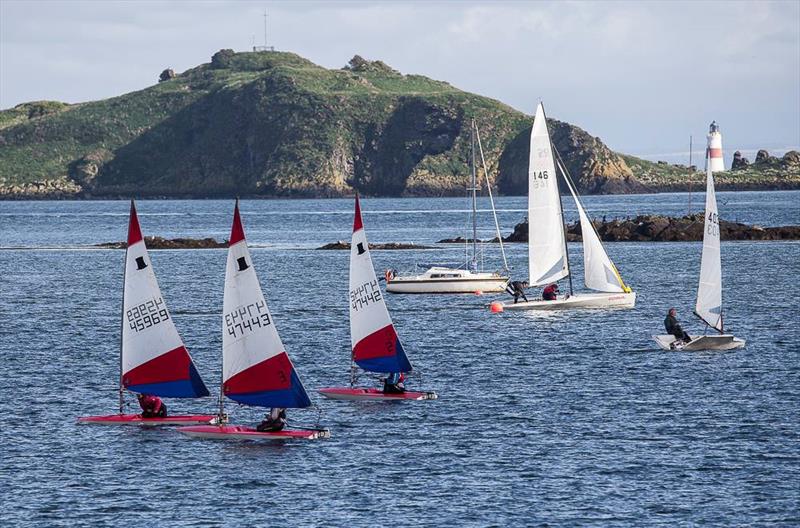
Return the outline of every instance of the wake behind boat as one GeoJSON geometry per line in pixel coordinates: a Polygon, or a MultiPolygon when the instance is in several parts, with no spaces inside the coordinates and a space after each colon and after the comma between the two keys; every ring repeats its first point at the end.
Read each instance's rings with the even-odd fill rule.
{"type": "Polygon", "coordinates": [[[349,271],[351,355],[351,387],[318,389],[319,393],[330,399],[347,400],[413,400],[436,399],[437,395],[433,392],[406,391],[400,384],[405,373],[411,372],[412,368],[389,314],[375,273],[363,224],[358,196],[356,196],[349,271]],[[383,390],[355,387],[356,365],[367,372],[387,374],[395,380],[387,381],[383,390]]]}
{"type": "Polygon", "coordinates": [[[125,390],[143,395],[176,398],[197,398],[209,395],[179,334],[160,291],[140,228],[135,203],[131,202],[124,275],[123,307],[121,316],[119,413],[114,415],[79,417],[78,423],[113,425],[173,425],[207,423],[214,419],[214,415],[147,416],[124,413],[125,390]]]}
{"type": "Polygon", "coordinates": [[[200,438],[244,440],[327,439],[331,435],[327,429],[293,429],[265,430],[244,426],[228,425],[224,407],[225,396],[242,405],[271,408],[278,417],[281,409],[310,407],[311,402],[279,336],[255,271],[245,237],[237,200],[235,208],[226,267],[222,322],[223,346],[223,377],[219,400],[219,412],[213,425],[182,427],[178,429],[184,435],[200,438]]]}
{"type": "Polygon", "coordinates": [[[491,305],[492,312],[501,312],[507,310],[553,310],[587,308],[607,309],[612,308],[631,308],[635,306],[636,295],[623,281],[616,267],[608,256],[592,223],[583,207],[564,165],[558,162],[558,168],[569,188],[579,213],[583,242],[583,250],[586,287],[600,293],[574,293],[565,233],[565,228],[554,153],[547,126],[543,105],[539,102],[531,132],[528,180],[528,232],[529,286],[543,286],[553,284],[565,277],[569,279],[570,295],[558,296],[551,300],[536,300],[520,302],[496,302],[491,305]]]}
{"type": "Polygon", "coordinates": [[[700,274],[694,314],[705,323],[706,327],[717,331],[719,335],[690,336],[688,343],[671,335],[657,335],[651,336],[662,350],[676,350],[697,351],[701,350],[722,351],[745,347],[745,341],[725,333],[722,309],[721,254],[719,220],[711,162],[707,159],[707,182],[703,244],[700,274]]]}
{"type": "Polygon", "coordinates": [[[387,270],[386,279],[386,292],[401,294],[455,294],[497,292],[504,292],[509,280],[508,265],[506,259],[490,185],[487,178],[486,183],[504,267],[502,272],[497,271],[491,272],[479,270],[479,260],[484,250],[478,250],[477,219],[477,193],[476,140],[483,164],[484,175],[488,174],[484,158],[479,132],[474,119],[471,123],[471,150],[472,154],[471,169],[471,185],[468,189],[471,193],[471,213],[472,231],[471,246],[472,252],[461,269],[443,266],[433,266],[421,274],[398,274],[387,270]]]}

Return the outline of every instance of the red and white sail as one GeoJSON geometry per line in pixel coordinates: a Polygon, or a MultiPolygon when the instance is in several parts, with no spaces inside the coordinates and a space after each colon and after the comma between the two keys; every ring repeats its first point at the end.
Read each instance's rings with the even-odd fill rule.
{"type": "Polygon", "coordinates": [[[235,208],[226,267],[222,325],[223,339],[223,392],[229,398],[240,403],[257,406],[294,408],[311,406],[311,402],[285,350],[262,292],[245,237],[237,202],[235,208]]]}
{"type": "Polygon", "coordinates": [[[121,359],[122,385],[131,391],[165,397],[201,397],[209,394],[193,363],[191,358],[178,333],[160,290],[141,232],[133,200],[131,206],[125,269],[121,359]]]}
{"type": "Polygon", "coordinates": [[[364,370],[383,373],[410,372],[412,367],[404,351],[387,309],[373,266],[361,215],[359,199],[356,195],[353,231],[351,243],[349,285],[350,325],[353,360],[364,370]]]}

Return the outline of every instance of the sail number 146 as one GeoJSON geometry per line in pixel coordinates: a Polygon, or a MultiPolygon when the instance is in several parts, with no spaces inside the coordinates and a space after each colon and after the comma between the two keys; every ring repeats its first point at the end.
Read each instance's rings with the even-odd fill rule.
{"type": "Polygon", "coordinates": [[[541,171],[533,171],[530,181],[534,189],[547,187],[549,175],[547,170],[543,170],[541,171]]]}

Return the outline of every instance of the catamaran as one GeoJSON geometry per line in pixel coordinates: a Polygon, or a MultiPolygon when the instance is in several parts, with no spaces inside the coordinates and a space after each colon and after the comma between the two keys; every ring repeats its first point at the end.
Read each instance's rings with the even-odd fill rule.
{"type": "Polygon", "coordinates": [[[179,432],[192,437],[220,439],[259,440],[307,439],[329,438],[329,430],[320,428],[286,429],[275,432],[264,432],[245,426],[229,425],[224,409],[225,397],[243,405],[272,408],[305,408],[311,406],[311,402],[299,377],[283,345],[259,283],[247,245],[237,199],[235,207],[226,268],[222,323],[223,345],[223,378],[219,398],[219,410],[215,422],[210,425],[180,427],[179,432]]]}
{"type": "Polygon", "coordinates": [[[370,254],[361,214],[359,198],[356,196],[350,260],[349,289],[351,347],[351,387],[329,388],[319,389],[319,393],[328,398],[342,400],[429,400],[438,398],[435,392],[406,391],[399,393],[386,393],[376,388],[359,388],[355,386],[357,375],[357,366],[367,372],[382,373],[411,373],[412,366],[404,350],[387,309],[374,269],[370,254]]]}
{"type": "Polygon", "coordinates": [[[623,281],[618,270],[608,256],[593,225],[584,208],[564,164],[559,161],[558,168],[567,184],[578,210],[582,232],[585,279],[585,286],[600,293],[574,293],[565,233],[565,227],[556,169],[555,150],[550,140],[543,104],[538,104],[531,133],[528,181],[528,211],[529,239],[528,244],[529,286],[545,286],[567,277],[569,281],[569,295],[558,296],[555,300],[536,300],[515,303],[498,301],[492,304],[492,311],[517,310],[555,310],[579,308],[634,308],[636,295],[623,281]]]}
{"type": "Polygon", "coordinates": [[[746,341],[725,333],[722,306],[721,260],[719,218],[713,176],[709,163],[706,163],[706,198],[703,243],[700,274],[694,314],[706,324],[706,329],[711,328],[717,331],[717,335],[690,336],[692,341],[685,343],[671,335],[653,335],[654,340],[664,350],[680,349],[689,351],[710,350],[729,350],[744,347],[746,341]]]}
{"type": "Polygon", "coordinates": [[[163,417],[144,417],[140,414],[124,414],[125,391],[170,398],[201,398],[209,394],[175,326],[160,290],[141,231],[133,199],[131,203],[125,262],[120,344],[119,413],[113,415],[80,417],[78,421],[82,423],[117,425],[179,425],[209,423],[215,415],[178,415],[163,417]]]}
{"type": "Polygon", "coordinates": [[[487,173],[479,132],[473,119],[471,126],[471,143],[472,151],[471,174],[471,185],[468,190],[471,194],[471,205],[472,239],[466,241],[467,245],[471,242],[472,250],[471,255],[468,254],[464,267],[456,268],[444,266],[433,266],[421,274],[404,275],[387,272],[386,281],[386,291],[392,293],[453,293],[500,292],[504,291],[509,280],[509,270],[504,250],[490,185],[487,178],[486,183],[492,209],[496,231],[504,266],[502,272],[479,271],[479,262],[482,252],[478,250],[477,217],[477,190],[476,145],[482,159],[485,176],[487,173]]]}

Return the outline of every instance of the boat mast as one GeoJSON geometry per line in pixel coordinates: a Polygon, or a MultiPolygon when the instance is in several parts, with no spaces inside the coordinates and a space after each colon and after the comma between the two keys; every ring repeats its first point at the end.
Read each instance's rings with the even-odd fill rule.
{"type": "MultiPolygon", "coordinates": [[[[567,243],[566,234],[567,226],[565,217],[563,211],[563,207],[560,190],[558,184],[558,178],[556,173],[555,176],[555,183],[558,196],[559,211],[563,227],[562,232],[564,248],[568,267],[568,277],[571,297],[573,293],[572,268],[569,262],[569,253],[567,243]]],[[[548,139],[550,143],[551,150],[556,156],[560,156],[553,143],[548,129],[548,139]]],[[[545,119],[545,126],[546,124],[546,114],[542,103],[543,115],[545,119]]],[[[567,176],[561,171],[565,181],[567,176]]],[[[559,169],[557,165],[556,172],[558,173],[559,169]]],[[[530,229],[530,220],[529,218],[529,231],[530,229]]]]}
{"type": "Polygon", "coordinates": [[[472,263],[472,267],[473,271],[477,270],[477,214],[476,212],[477,206],[476,164],[475,133],[476,126],[474,119],[471,121],[471,160],[472,178],[471,182],[472,200],[472,229],[473,237],[472,244],[473,248],[472,263]]]}
{"type": "Polygon", "coordinates": [[[689,176],[688,189],[689,193],[688,202],[688,215],[691,215],[692,205],[692,177],[694,172],[691,167],[692,167],[692,156],[693,138],[690,134],[689,157],[689,176]]]}
{"type": "MultiPolygon", "coordinates": [[[[128,246],[126,243],[126,250],[123,271],[123,289],[120,313],[120,320],[119,353],[119,415],[123,414],[124,410],[124,395],[123,372],[123,336],[125,320],[124,314],[125,308],[125,287],[127,268],[128,246]]],[[[132,198],[131,203],[131,216],[134,210],[134,201],[132,198]]],[[[131,218],[129,216],[129,231],[131,218]]]]}
{"type": "Polygon", "coordinates": [[[488,179],[488,172],[482,147],[482,144],[477,124],[475,124],[475,128],[477,143],[484,173],[489,198],[492,209],[493,217],[494,221],[504,267],[505,273],[509,273],[509,269],[504,248],[502,236],[500,229],[494,202],[490,183],[488,179]]]}

